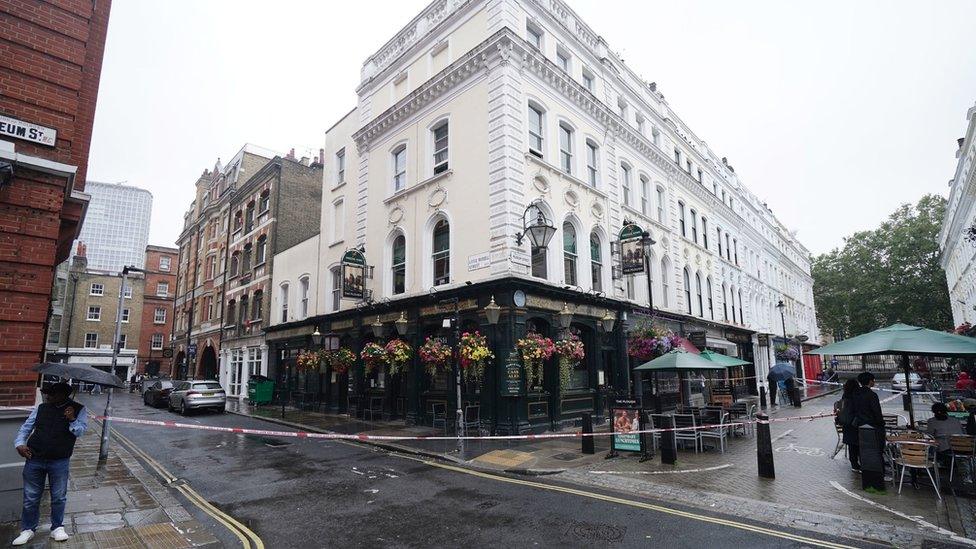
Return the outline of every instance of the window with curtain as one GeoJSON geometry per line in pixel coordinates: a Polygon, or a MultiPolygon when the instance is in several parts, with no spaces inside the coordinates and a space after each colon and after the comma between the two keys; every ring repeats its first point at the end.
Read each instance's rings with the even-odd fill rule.
{"type": "Polygon", "coordinates": [[[447,121],[443,121],[432,130],[433,138],[433,172],[435,175],[447,171],[449,167],[448,163],[449,157],[449,125],[447,121]]]}
{"type": "Polygon", "coordinates": [[[442,219],[436,223],[433,232],[432,262],[433,264],[433,285],[436,286],[446,284],[450,282],[450,229],[449,224],[446,220],[442,219]]]}
{"type": "Polygon", "coordinates": [[[544,115],[542,109],[534,105],[529,105],[528,109],[529,139],[529,152],[539,158],[544,158],[544,115]]]}
{"type": "Polygon", "coordinates": [[[691,286],[690,273],[686,267],[683,271],[684,290],[686,305],[686,311],[689,315],[693,314],[691,286]]]}
{"type": "Polygon", "coordinates": [[[392,293],[395,295],[405,293],[406,256],[405,243],[405,236],[401,234],[394,239],[392,250],[391,272],[392,282],[392,293]]]}
{"type": "Polygon", "coordinates": [[[576,270],[577,264],[577,235],[574,227],[570,222],[565,222],[563,226],[564,272],[564,278],[565,284],[574,286],[577,285],[577,274],[576,270]]]}
{"type": "Polygon", "coordinates": [[[591,279],[592,289],[598,292],[602,292],[602,248],[600,239],[597,233],[593,232],[590,236],[591,273],[591,279]]]}

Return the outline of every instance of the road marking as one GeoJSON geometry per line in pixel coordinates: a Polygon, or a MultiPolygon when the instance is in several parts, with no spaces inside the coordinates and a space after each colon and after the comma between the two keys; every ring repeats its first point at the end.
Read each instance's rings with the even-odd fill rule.
{"type": "Polygon", "coordinates": [[[0,464],[0,469],[5,468],[23,467],[25,462],[23,461],[19,461],[21,462],[15,462],[0,464]]]}
{"type": "Polygon", "coordinates": [[[732,464],[724,464],[719,466],[691,469],[666,471],[587,471],[592,474],[625,474],[648,475],[676,474],[706,472],[732,467],[732,464]]]}
{"type": "Polygon", "coordinates": [[[791,442],[788,446],[774,448],[774,451],[778,453],[787,452],[796,452],[797,454],[815,457],[821,457],[826,456],[821,448],[813,447],[808,447],[798,446],[791,442]]]}
{"type": "Polygon", "coordinates": [[[820,540],[776,530],[720,518],[712,517],[653,504],[625,499],[572,488],[519,479],[510,478],[435,462],[413,457],[400,455],[402,457],[423,463],[430,466],[496,481],[533,487],[540,489],[564,493],[658,512],[735,528],[752,532],[790,540],[815,546],[836,549],[853,547],[832,542],[820,540]]]}
{"type": "Polygon", "coordinates": [[[177,477],[173,475],[162,465],[143,451],[130,440],[117,431],[110,429],[110,433],[114,435],[129,451],[142,459],[161,477],[165,480],[167,485],[172,486],[182,493],[189,501],[220,523],[237,537],[244,547],[250,549],[253,541],[253,549],[264,549],[263,541],[250,529],[216,507],[191,488],[185,480],[178,484],[173,484],[177,481],[177,477]]]}
{"type": "Polygon", "coordinates": [[[955,533],[928,522],[920,517],[909,515],[886,506],[852,492],[845,488],[835,481],[830,481],[830,484],[839,491],[851,497],[875,507],[886,511],[913,522],[926,529],[929,529],[949,538],[953,541],[964,544],[969,546],[976,547],[976,540],[971,539],[959,536],[955,533]]]}
{"type": "Polygon", "coordinates": [[[771,442],[775,442],[793,432],[795,430],[793,429],[789,429],[771,439],[771,442]]]}

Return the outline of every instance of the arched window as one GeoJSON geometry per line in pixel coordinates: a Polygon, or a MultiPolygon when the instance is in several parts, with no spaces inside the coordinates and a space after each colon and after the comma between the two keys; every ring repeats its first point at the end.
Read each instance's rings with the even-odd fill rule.
{"type": "Polygon", "coordinates": [[[690,209],[690,220],[692,240],[693,242],[698,243],[698,236],[697,215],[697,211],[694,209],[690,209]]]}
{"type": "Polygon", "coordinates": [[[227,325],[235,325],[237,318],[236,316],[237,312],[236,305],[236,301],[232,299],[228,303],[226,311],[226,321],[225,321],[227,325]]]}
{"type": "Polygon", "coordinates": [[[236,277],[239,273],[239,269],[240,255],[238,252],[234,252],[231,257],[230,266],[230,277],[236,277]]]}
{"type": "Polygon", "coordinates": [[[707,250],[708,246],[708,233],[707,218],[703,216],[701,218],[702,237],[703,239],[703,245],[707,250]]]}
{"type": "Polygon", "coordinates": [[[406,178],[406,160],[407,154],[406,149],[406,145],[404,143],[392,151],[393,192],[397,192],[405,188],[406,178]]]}
{"type": "Polygon", "coordinates": [[[255,210],[255,203],[252,201],[247,204],[245,216],[245,233],[250,232],[253,228],[254,224],[255,210]]]}
{"type": "Polygon", "coordinates": [[[696,272],[695,276],[697,299],[698,308],[699,316],[704,317],[703,299],[702,288],[701,274],[696,272]]]}
{"type": "Polygon", "coordinates": [[[393,241],[391,256],[391,267],[392,293],[395,295],[405,293],[406,258],[405,235],[399,234],[393,241]]]}
{"type": "Polygon", "coordinates": [[[300,314],[302,319],[307,318],[309,310],[308,306],[309,298],[309,278],[306,276],[299,279],[300,289],[300,314]]]}
{"type": "Polygon", "coordinates": [[[440,219],[436,224],[433,230],[432,262],[433,268],[433,285],[436,286],[446,284],[450,282],[450,228],[447,219],[440,219]]]}
{"type": "Polygon", "coordinates": [[[262,319],[262,312],[263,290],[257,290],[254,294],[252,302],[252,307],[251,318],[254,322],[262,319]]]}
{"type": "Polygon", "coordinates": [[[692,299],[690,276],[690,273],[686,267],[683,271],[684,290],[686,306],[686,311],[689,315],[693,314],[692,299]]]}
{"type": "Polygon", "coordinates": [[[602,249],[600,237],[596,232],[592,232],[590,236],[591,275],[591,279],[592,289],[598,292],[602,292],[602,249]]]}
{"type": "Polygon", "coordinates": [[[666,308],[670,307],[670,287],[669,283],[670,271],[670,262],[666,256],[662,258],[661,267],[662,296],[662,307],[666,308]]]}
{"type": "Polygon", "coordinates": [[[564,280],[565,284],[574,286],[577,285],[577,274],[576,270],[578,254],[577,253],[577,238],[576,231],[573,225],[567,221],[563,226],[564,273],[564,280]]]}
{"type": "Polygon", "coordinates": [[[711,278],[709,276],[706,280],[706,285],[707,299],[709,314],[709,319],[714,320],[713,292],[713,291],[711,278]]]}
{"type": "Polygon", "coordinates": [[[248,303],[249,303],[247,295],[243,295],[240,299],[239,316],[239,320],[238,325],[241,327],[245,326],[248,322],[248,312],[249,314],[248,303]]]}
{"type": "Polygon", "coordinates": [[[685,204],[679,200],[678,204],[679,226],[680,233],[682,237],[687,237],[686,223],[685,214],[685,204]]]}
{"type": "Polygon", "coordinates": [[[250,243],[245,245],[243,250],[241,266],[241,270],[242,274],[247,273],[251,268],[252,246],[250,243]]]}
{"type": "Polygon", "coordinates": [[[734,297],[735,292],[734,288],[730,288],[729,295],[729,307],[731,311],[732,319],[732,323],[737,323],[737,320],[735,306],[735,295],[734,297]]]}
{"type": "Polygon", "coordinates": [[[340,309],[341,299],[341,266],[335,266],[330,269],[331,287],[331,296],[332,300],[331,305],[331,311],[337,311],[340,309]]]}
{"type": "Polygon", "coordinates": [[[258,238],[256,247],[255,256],[255,265],[259,265],[265,263],[266,257],[266,249],[267,239],[266,235],[263,235],[258,238]]]}
{"type": "Polygon", "coordinates": [[[540,106],[530,103],[528,107],[529,148],[529,152],[539,158],[545,158],[544,149],[544,111],[540,106]]]}
{"type": "Polygon", "coordinates": [[[259,213],[263,213],[268,211],[270,203],[270,191],[266,189],[260,194],[259,205],[259,213]]]}
{"type": "Polygon", "coordinates": [[[721,227],[716,227],[717,239],[718,254],[721,259],[723,254],[722,241],[722,231],[721,227]]]}

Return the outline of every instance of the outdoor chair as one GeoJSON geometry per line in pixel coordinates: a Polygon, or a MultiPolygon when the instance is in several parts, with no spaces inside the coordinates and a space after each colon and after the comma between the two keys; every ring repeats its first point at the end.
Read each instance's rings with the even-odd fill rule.
{"type": "Polygon", "coordinates": [[[742,403],[741,408],[736,408],[734,412],[730,412],[730,421],[737,424],[732,426],[733,434],[737,432],[744,436],[751,435],[754,431],[754,427],[755,415],[757,410],[757,406],[753,404],[742,403]],[[741,414],[738,410],[742,410],[741,414]]]}
{"type": "Polygon", "coordinates": [[[480,435],[480,405],[467,405],[464,410],[464,427],[466,431],[474,428],[480,435]]]}
{"type": "MultiPolygon", "coordinates": [[[[647,416],[648,422],[647,429],[652,430],[663,427],[669,423],[663,420],[666,416],[662,414],[648,414],[647,416]]],[[[652,432],[649,437],[651,441],[652,453],[654,453],[660,445],[660,441],[661,433],[657,432],[652,432]]]]}
{"type": "Polygon", "coordinates": [[[900,495],[902,488],[906,469],[921,469],[925,470],[933,484],[937,497],[941,501],[938,464],[936,457],[936,445],[924,442],[903,440],[895,443],[896,450],[894,463],[901,468],[898,492],[900,495]]]}
{"type": "Polygon", "coordinates": [[[954,465],[957,460],[962,460],[968,464],[970,479],[976,481],[976,449],[976,437],[968,435],[952,435],[950,438],[951,456],[949,481],[951,485],[954,472],[954,465]]]}
{"type": "MultiPolygon", "coordinates": [[[[695,452],[699,453],[701,442],[701,434],[699,429],[687,429],[675,431],[675,438],[677,443],[688,442],[692,442],[695,448],[695,452]]],[[[690,414],[673,414],[675,428],[684,428],[697,427],[698,423],[694,415],[690,414]]]]}
{"type": "Polygon", "coordinates": [[[729,413],[722,413],[719,417],[718,422],[711,427],[699,430],[702,447],[706,439],[718,440],[718,445],[720,452],[724,454],[724,449],[725,441],[730,432],[728,423],[729,413]]]}
{"type": "Polygon", "coordinates": [[[431,404],[432,427],[436,428],[439,425],[443,427],[445,434],[447,433],[447,409],[446,403],[440,402],[436,402],[431,404]]]}
{"type": "Polygon", "coordinates": [[[733,403],[733,398],[731,394],[714,394],[711,399],[712,403],[724,407],[730,407],[733,403]]]}
{"type": "Polygon", "coordinates": [[[383,397],[370,397],[368,406],[363,410],[363,419],[365,419],[368,414],[371,420],[375,418],[376,414],[379,414],[381,421],[384,417],[383,404],[383,397]]]}

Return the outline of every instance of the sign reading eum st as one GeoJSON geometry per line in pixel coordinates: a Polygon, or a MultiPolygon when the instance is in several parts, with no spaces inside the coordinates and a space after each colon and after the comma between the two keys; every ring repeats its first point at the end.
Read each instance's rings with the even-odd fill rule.
{"type": "Polygon", "coordinates": [[[56,145],[57,129],[46,127],[22,121],[6,116],[0,114],[0,137],[7,136],[26,140],[52,147],[56,145]]]}

